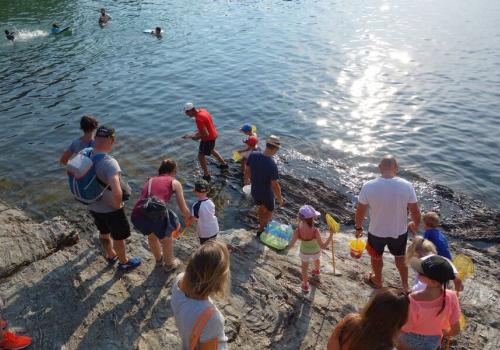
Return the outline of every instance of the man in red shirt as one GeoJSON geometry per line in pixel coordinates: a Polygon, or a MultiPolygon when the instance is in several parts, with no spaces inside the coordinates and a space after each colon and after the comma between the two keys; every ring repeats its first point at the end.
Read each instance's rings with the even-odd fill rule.
{"type": "Polygon", "coordinates": [[[184,135],[183,138],[186,139],[200,140],[198,159],[203,170],[204,175],[203,179],[209,182],[211,178],[209,174],[206,158],[206,156],[213,155],[220,163],[220,168],[227,168],[228,164],[224,160],[215,148],[215,144],[218,134],[211,116],[207,110],[202,108],[196,109],[193,103],[185,103],[184,110],[186,115],[191,118],[195,118],[197,129],[196,133],[184,135]]]}

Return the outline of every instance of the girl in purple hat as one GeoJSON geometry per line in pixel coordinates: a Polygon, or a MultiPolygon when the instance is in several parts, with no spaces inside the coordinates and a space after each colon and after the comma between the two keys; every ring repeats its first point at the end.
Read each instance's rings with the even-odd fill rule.
{"type": "Polygon", "coordinates": [[[319,229],[314,226],[314,219],[320,216],[319,212],[309,205],[303,205],[299,211],[299,220],[298,225],[290,242],[289,249],[292,248],[297,240],[301,240],[300,249],[300,256],[302,263],[302,292],[307,293],[310,291],[308,270],[311,260],[314,264],[314,268],[311,272],[312,276],[312,281],[319,283],[321,250],[327,248],[331,241],[333,236],[333,231],[330,231],[330,235],[326,241],[323,242],[319,229]]]}

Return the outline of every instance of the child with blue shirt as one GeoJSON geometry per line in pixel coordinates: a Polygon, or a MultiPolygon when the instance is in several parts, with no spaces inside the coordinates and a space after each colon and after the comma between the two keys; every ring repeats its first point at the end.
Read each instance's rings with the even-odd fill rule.
{"type": "Polygon", "coordinates": [[[423,223],[425,231],[423,237],[428,240],[432,242],[435,246],[437,250],[437,254],[441,256],[445,257],[450,260],[452,259],[447,240],[443,233],[437,228],[440,222],[438,214],[434,212],[426,212],[423,217],[423,223]]]}

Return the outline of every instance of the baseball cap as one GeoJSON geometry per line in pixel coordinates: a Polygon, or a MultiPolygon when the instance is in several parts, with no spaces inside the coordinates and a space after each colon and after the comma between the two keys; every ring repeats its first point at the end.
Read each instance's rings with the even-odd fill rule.
{"type": "Polygon", "coordinates": [[[432,255],[417,259],[419,258],[414,258],[410,260],[410,266],[418,273],[430,279],[434,280],[443,284],[451,280],[455,280],[455,274],[452,266],[450,262],[446,259],[438,255],[432,255]]]}
{"type": "Polygon", "coordinates": [[[271,136],[270,135],[266,141],[266,143],[274,146],[279,148],[281,146],[280,139],[278,136],[272,135],[271,136]]]}
{"type": "Polygon", "coordinates": [[[248,145],[252,147],[256,146],[258,142],[258,140],[255,136],[251,136],[247,138],[243,141],[243,142],[248,145]]]}
{"type": "Polygon", "coordinates": [[[103,125],[99,127],[98,128],[96,131],[95,137],[103,137],[105,138],[110,137],[114,137],[115,135],[115,129],[112,127],[108,125],[103,125]]]}
{"type": "Polygon", "coordinates": [[[245,124],[239,129],[243,132],[251,132],[252,130],[252,125],[248,124],[245,124]]]}
{"type": "Polygon", "coordinates": [[[208,182],[204,180],[200,180],[195,183],[195,189],[193,189],[197,192],[208,192],[210,188],[210,186],[208,182]]]}
{"type": "Polygon", "coordinates": [[[304,219],[308,219],[320,216],[321,214],[312,207],[313,206],[307,205],[303,205],[299,210],[299,214],[300,218],[304,219]]]}
{"type": "Polygon", "coordinates": [[[191,110],[195,108],[194,104],[191,102],[189,102],[184,105],[184,110],[185,112],[191,110]]]}

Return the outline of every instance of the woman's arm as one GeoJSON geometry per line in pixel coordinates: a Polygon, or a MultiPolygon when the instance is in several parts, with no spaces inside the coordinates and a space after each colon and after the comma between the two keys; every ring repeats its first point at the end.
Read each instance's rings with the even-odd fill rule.
{"type": "Polygon", "coordinates": [[[179,209],[184,217],[184,218],[187,224],[191,215],[184,198],[183,190],[182,185],[178,180],[174,179],[172,183],[172,186],[174,191],[176,195],[176,198],[179,209]]]}
{"type": "Polygon", "coordinates": [[[73,152],[66,150],[61,156],[59,162],[63,165],[67,165],[67,164],[69,160],[73,154],[73,152]]]}

